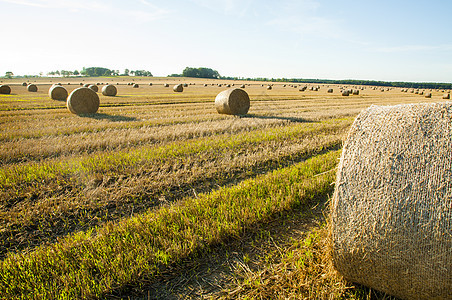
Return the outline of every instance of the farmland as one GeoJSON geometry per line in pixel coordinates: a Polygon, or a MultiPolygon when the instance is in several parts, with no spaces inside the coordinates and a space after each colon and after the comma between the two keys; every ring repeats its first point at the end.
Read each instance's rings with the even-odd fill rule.
{"type": "Polygon", "coordinates": [[[443,91],[431,91],[432,98],[394,88],[383,90],[363,86],[358,95],[341,96],[339,85],[321,85],[318,91],[275,83],[270,91],[266,88],[269,83],[183,78],[40,78],[35,81],[39,92],[28,92],[22,81],[2,80],[12,88],[11,95],[0,95],[0,294],[10,298],[105,298],[126,297],[142,299],[165,298],[180,299],[202,297],[233,299],[242,298],[326,298],[331,297],[358,298],[382,295],[343,280],[330,269],[325,218],[328,200],[334,187],[335,170],[342,143],[355,116],[363,109],[373,104],[388,105],[405,103],[442,101],[443,91]],[[51,100],[47,93],[51,85],[60,81],[70,92],[84,83],[115,84],[118,89],[117,97],[100,96],[100,108],[97,114],[77,116],[69,112],[64,101],[51,100]],[[213,104],[216,95],[225,89],[225,84],[244,85],[252,101],[249,113],[242,117],[218,114],[213,104]],[[172,85],[188,83],[181,94],[173,92],[172,85]],[[140,84],[134,89],[129,82],[140,84]]]}

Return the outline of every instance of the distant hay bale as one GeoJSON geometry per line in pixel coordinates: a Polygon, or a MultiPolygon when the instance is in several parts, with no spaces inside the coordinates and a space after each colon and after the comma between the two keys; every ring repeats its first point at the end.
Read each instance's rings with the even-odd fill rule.
{"type": "Polygon", "coordinates": [[[452,187],[451,181],[452,149],[451,137],[452,102],[385,106],[372,106],[360,114],[353,123],[342,151],[331,208],[331,220],[332,256],[334,266],[347,280],[367,286],[402,299],[452,299],[452,238],[451,231],[452,207],[451,203],[452,187]]]}
{"type": "Polygon", "coordinates": [[[189,84],[185,83],[184,82],[183,87],[188,87],[188,85],[189,84]]]}
{"type": "Polygon", "coordinates": [[[0,94],[10,94],[11,92],[11,90],[10,86],[6,85],[0,85],[0,94]]]}
{"type": "Polygon", "coordinates": [[[64,101],[67,99],[68,95],[67,89],[63,87],[58,85],[52,85],[50,89],[49,90],[49,97],[54,100],[57,100],[64,101]]]}
{"type": "Polygon", "coordinates": [[[333,93],[333,89],[331,88],[326,91],[329,93],[333,93]]]}
{"type": "Polygon", "coordinates": [[[134,83],[132,87],[135,88],[139,88],[139,85],[135,83],[135,85],[134,83]]]}
{"type": "Polygon", "coordinates": [[[432,93],[426,93],[425,96],[425,98],[431,98],[432,97],[432,93]]]}
{"type": "Polygon", "coordinates": [[[83,86],[83,83],[78,84],[81,86],[83,86]]]}
{"type": "Polygon", "coordinates": [[[22,86],[27,86],[28,85],[27,82],[24,82],[23,81],[22,86]]]}
{"type": "Polygon", "coordinates": [[[27,87],[27,91],[32,92],[36,92],[38,91],[38,87],[34,84],[29,84],[27,87]]]}
{"type": "Polygon", "coordinates": [[[92,84],[87,83],[82,86],[84,87],[88,87],[92,84]]]}
{"type": "Polygon", "coordinates": [[[231,87],[231,84],[226,84],[226,87],[229,87],[227,88],[231,87]]]}
{"type": "Polygon", "coordinates": [[[268,85],[267,88],[267,90],[272,90],[272,86],[270,85],[268,85]]]}
{"type": "Polygon", "coordinates": [[[174,86],[173,89],[174,92],[183,92],[183,86],[182,84],[178,84],[174,86]]]}
{"type": "Polygon", "coordinates": [[[94,84],[90,85],[87,87],[93,90],[93,91],[97,93],[98,91],[98,86],[96,85],[92,85],[94,84]]]}
{"type": "Polygon", "coordinates": [[[355,89],[354,91],[353,89],[353,95],[359,95],[359,90],[355,89]]]}
{"type": "Polygon", "coordinates": [[[348,90],[343,90],[342,92],[342,96],[349,96],[349,94],[350,94],[348,90]]]}
{"type": "Polygon", "coordinates": [[[209,86],[207,84],[203,84],[204,88],[205,87],[209,86]]]}
{"type": "Polygon", "coordinates": [[[238,115],[246,115],[250,107],[250,99],[248,95],[244,90],[237,88],[232,88],[223,91],[218,94],[215,99],[215,105],[217,112],[221,114],[238,115]]]}
{"type": "Polygon", "coordinates": [[[245,89],[245,85],[243,84],[239,87],[243,89],[244,87],[245,89]]]}
{"type": "Polygon", "coordinates": [[[75,89],[69,96],[67,100],[67,107],[71,113],[78,114],[91,114],[96,113],[99,107],[100,103],[99,97],[96,92],[89,88],[81,87],[82,88],[75,89]]]}
{"type": "Polygon", "coordinates": [[[149,83],[149,86],[152,86],[153,84],[154,83],[149,83]]]}
{"type": "Polygon", "coordinates": [[[169,84],[166,83],[162,86],[166,87],[169,87],[169,84]]]}
{"type": "Polygon", "coordinates": [[[102,94],[105,96],[109,96],[113,97],[117,95],[117,88],[113,85],[105,85],[102,89],[102,94]]]}
{"type": "Polygon", "coordinates": [[[442,98],[445,99],[450,99],[450,94],[446,93],[447,94],[444,94],[442,98]]]}

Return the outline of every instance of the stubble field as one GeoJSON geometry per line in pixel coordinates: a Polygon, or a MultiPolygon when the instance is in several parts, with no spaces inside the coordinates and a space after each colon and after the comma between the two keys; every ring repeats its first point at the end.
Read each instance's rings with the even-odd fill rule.
{"type": "Polygon", "coordinates": [[[38,92],[28,92],[21,81],[2,81],[12,87],[11,95],[0,95],[0,294],[6,298],[66,299],[87,298],[188,299],[193,298],[256,299],[295,298],[360,298],[385,296],[342,280],[329,266],[324,213],[332,191],[341,145],[354,118],[361,110],[373,104],[386,105],[405,103],[442,101],[442,91],[432,91],[432,99],[413,93],[402,93],[399,88],[381,91],[372,87],[346,87],[360,90],[359,95],[341,96],[339,85],[320,85],[320,91],[305,90],[275,82],[269,91],[268,83],[180,78],[41,78],[37,80],[38,92]],[[118,89],[117,97],[107,97],[99,93],[101,105],[97,114],[77,116],[69,112],[64,101],[51,100],[48,95],[49,86],[60,81],[70,92],[84,83],[115,84],[118,89]],[[247,115],[241,117],[217,114],[214,105],[215,95],[227,88],[225,84],[244,85],[251,99],[251,108],[247,115]],[[182,93],[173,92],[172,86],[177,83],[188,83],[182,93]],[[129,82],[139,83],[139,88],[133,88],[129,82]]]}

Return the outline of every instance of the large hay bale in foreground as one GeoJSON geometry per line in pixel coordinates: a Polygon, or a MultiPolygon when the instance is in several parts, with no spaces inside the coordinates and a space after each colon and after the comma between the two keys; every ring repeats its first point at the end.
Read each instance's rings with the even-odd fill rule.
{"type": "Polygon", "coordinates": [[[182,84],[178,84],[174,86],[173,89],[174,92],[183,92],[183,86],[182,84]]]}
{"type": "Polygon", "coordinates": [[[29,84],[27,87],[27,91],[32,92],[36,92],[38,91],[38,87],[34,84],[29,84]]]}
{"type": "Polygon", "coordinates": [[[215,99],[215,105],[217,112],[221,114],[240,115],[245,115],[248,111],[250,107],[250,99],[246,91],[238,88],[232,88],[223,91],[218,94],[215,99]]]}
{"type": "Polygon", "coordinates": [[[0,85],[0,94],[10,94],[11,92],[11,88],[7,85],[0,85]]]}
{"type": "Polygon", "coordinates": [[[452,103],[425,103],[393,106],[372,106],[357,117],[351,128],[343,148],[341,159],[338,167],[335,191],[332,202],[331,229],[333,262],[337,270],[347,279],[403,299],[452,299],[452,141],[452,103]]]}
{"type": "Polygon", "coordinates": [[[50,89],[49,90],[49,97],[54,100],[60,100],[64,101],[67,99],[68,95],[68,94],[67,90],[63,87],[59,85],[52,85],[50,89]]]}
{"type": "Polygon", "coordinates": [[[96,113],[99,107],[100,103],[99,97],[96,92],[89,88],[81,87],[82,88],[75,89],[69,96],[67,100],[67,107],[71,113],[78,114],[89,114],[96,113]]]}
{"type": "Polygon", "coordinates": [[[117,88],[113,85],[107,85],[102,88],[102,94],[105,96],[109,96],[113,97],[117,95],[117,88]]]}

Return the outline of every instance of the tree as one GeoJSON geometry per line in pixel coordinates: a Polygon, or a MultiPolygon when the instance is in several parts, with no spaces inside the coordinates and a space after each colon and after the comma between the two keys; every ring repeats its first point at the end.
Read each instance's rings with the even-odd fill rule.
{"type": "Polygon", "coordinates": [[[123,76],[124,75],[125,76],[129,76],[129,71],[130,73],[129,69],[125,69],[124,72],[123,76]]]}
{"type": "Polygon", "coordinates": [[[74,70],[73,74],[76,76],[78,76],[80,74],[78,70],[74,70]]]}
{"type": "Polygon", "coordinates": [[[12,79],[13,74],[14,76],[13,72],[9,71],[8,70],[5,74],[5,77],[10,79],[11,77],[12,79]]]}
{"type": "Polygon", "coordinates": [[[220,74],[215,70],[208,68],[201,67],[199,68],[195,68],[187,67],[182,71],[182,76],[186,77],[205,78],[213,78],[215,79],[220,77],[220,74]]]}

